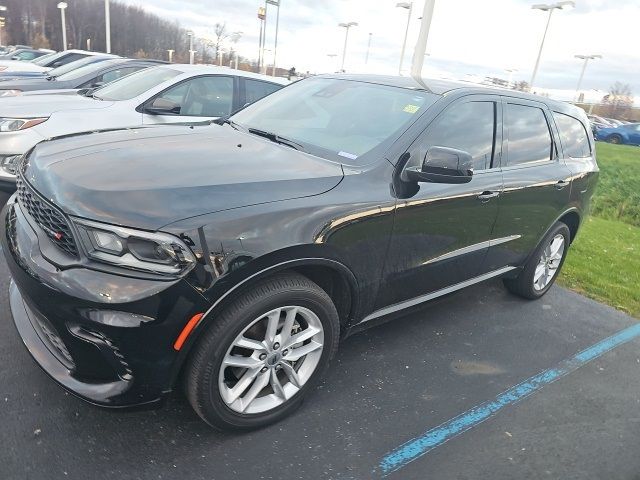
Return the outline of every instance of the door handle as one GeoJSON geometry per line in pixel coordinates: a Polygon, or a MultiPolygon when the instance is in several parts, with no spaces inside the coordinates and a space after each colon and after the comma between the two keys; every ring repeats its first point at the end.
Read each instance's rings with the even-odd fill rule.
{"type": "Polygon", "coordinates": [[[482,201],[484,203],[489,201],[490,199],[498,197],[501,193],[497,191],[485,191],[483,192],[477,196],[477,199],[482,201]]]}
{"type": "Polygon", "coordinates": [[[565,180],[560,180],[555,184],[555,188],[558,190],[561,190],[570,184],[571,183],[565,180]]]}

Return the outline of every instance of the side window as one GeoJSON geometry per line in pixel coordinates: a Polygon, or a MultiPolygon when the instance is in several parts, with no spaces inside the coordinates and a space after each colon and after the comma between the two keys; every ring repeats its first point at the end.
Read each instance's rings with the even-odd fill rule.
{"type": "Polygon", "coordinates": [[[145,67],[141,66],[137,66],[133,67],[126,67],[103,73],[99,81],[100,81],[106,84],[116,80],[139,70],[145,67]]]}
{"type": "Polygon", "coordinates": [[[21,60],[26,61],[31,60],[35,58],[37,58],[38,55],[34,52],[21,52],[17,55],[16,56],[21,60]]]}
{"type": "Polygon", "coordinates": [[[282,88],[282,85],[280,85],[262,81],[247,79],[245,79],[245,103],[252,103],[282,88]]]}
{"type": "Polygon", "coordinates": [[[508,132],[508,159],[507,164],[511,166],[534,162],[551,160],[553,144],[548,124],[542,108],[517,104],[507,104],[505,124],[508,132]]]}
{"type": "Polygon", "coordinates": [[[454,148],[468,152],[473,158],[474,169],[479,170],[491,168],[494,151],[495,123],[495,102],[483,101],[468,102],[453,106],[446,110],[429,128],[426,136],[427,146],[437,146],[454,148]]]}
{"type": "Polygon", "coordinates": [[[177,104],[181,107],[180,115],[191,116],[220,117],[231,113],[233,102],[233,78],[225,76],[207,76],[192,79],[184,82],[162,93],[161,97],[169,100],[177,104]]]}
{"type": "Polygon", "coordinates": [[[553,112],[554,118],[559,130],[561,140],[565,155],[575,158],[587,157],[591,156],[591,149],[587,133],[583,124],[576,118],[557,112],[553,112]]]}

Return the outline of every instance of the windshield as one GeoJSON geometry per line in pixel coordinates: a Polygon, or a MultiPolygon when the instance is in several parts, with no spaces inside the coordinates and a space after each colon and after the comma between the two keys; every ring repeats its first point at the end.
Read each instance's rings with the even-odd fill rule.
{"type": "MultiPolygon", "coordinates": [[[[88,57],[82,58],[53,69],[48,72],[50,76],[58,78],[61,80],[71,80],[78,77],[61,78],[61,76],[71,72],[79,70],[83,67],[95,64],[95,69],[99,68],[98,62],[109,60],[113,58],[109,57],[90,56],[88,57]]],[[[88,72],[91,70],[84,70],[83,74],[88,72]]]]}
{"type": "Polygon", "coordinates": [[[164,82],[181,74],[181,72],[167,67],[154,67],[156,68],[145,69],[122,78],[96,90],[93,95],[99,99],[120,101],[121,100],[128,100],[136,97],[164,82]]]}
{"type": "Polygon", "coordinates": [[[34,64],[42,66],[45,66],[50,63],[50,62],[59,58],[65,54],[65,52],[58,52],[42,56],[31,62],[34,64]]]}
{"type": "Polygon", "coordinates": [[[251,105],[231,117],[234,122],[247,129],[257,129],[300,143],[307,152],[346,163],[360,165],[368,162],[357,159],[389,139],[412,123],[423,110],[439,97],[427,92],[355,81],[325,78],[311,78],[290,85],[251,105]]]}

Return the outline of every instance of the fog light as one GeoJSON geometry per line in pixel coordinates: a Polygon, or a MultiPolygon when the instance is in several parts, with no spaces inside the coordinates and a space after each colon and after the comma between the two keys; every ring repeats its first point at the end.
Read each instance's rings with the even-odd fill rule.
{"type": "Polygon", "coordinates": [[[88,310],[85,315],[91,320],[109,326],[130,328],[135,327],[139,327],[140,325],[154,320],[152,317],[125,312],[106,310],[88,310]]]}

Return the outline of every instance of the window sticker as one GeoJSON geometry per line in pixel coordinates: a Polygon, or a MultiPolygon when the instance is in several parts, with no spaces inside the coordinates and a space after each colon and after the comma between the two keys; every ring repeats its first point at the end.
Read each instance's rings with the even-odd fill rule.
{"type": "Polygon", "coordinates": [[[337,153],[339,154],[337,155],[353,160],[357,159],[358,156],[354,154],[342,151],[341,151],[337,153]]]}
{"type": "Polygon", "coordinates": [[[404,112],[411,113],[411,114],[416,113],[419,109],[420,107],[415,105],[409,104],[407,104],[403,109],[404,112]]]}

